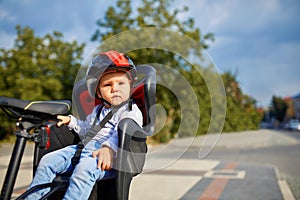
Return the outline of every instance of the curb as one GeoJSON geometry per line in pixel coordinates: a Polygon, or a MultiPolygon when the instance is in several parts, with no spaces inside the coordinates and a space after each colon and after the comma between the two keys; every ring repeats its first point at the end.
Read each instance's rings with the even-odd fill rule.
{"type": "Polygon", "coordinates": [[[295,200],[295,198],[287,182],[287,181],[282,178],[281,178],[278,168],[275,166],[273,166],[274,170],[275,170],[276,176],[278,183],[279,186],[284,199],[287,200],[295,200]]]}

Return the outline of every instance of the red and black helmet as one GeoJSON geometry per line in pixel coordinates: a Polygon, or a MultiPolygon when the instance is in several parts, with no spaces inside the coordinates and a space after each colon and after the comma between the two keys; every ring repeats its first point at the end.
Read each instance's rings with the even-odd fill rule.
{"type": "Polygon", "coordinates": [[[103,74],[113,72],[124,71],[122,72],[128,73],[127,74],[129,78],[133,82],[138,79],[137,78],[137,73],[136,68],[133,62],[127,55],[112,50],[110,51],[101,53],[92,59],[91,63],[89,65],[86,76],[86,81],[88,90],[91,96],[93,96],[97,97],[96,92],[96,88],[97,90],[98,83],[103,74]]]}

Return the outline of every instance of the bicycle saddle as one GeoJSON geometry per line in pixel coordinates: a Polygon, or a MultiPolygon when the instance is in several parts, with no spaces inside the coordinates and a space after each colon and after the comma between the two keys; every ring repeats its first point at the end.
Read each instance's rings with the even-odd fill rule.
{"type": "Polygon", "coordinates": [[[0,107],[10,109],[16,111],[20,113],[25,114],[28,112],[34,112],[47,114],[52,115],[58,115],[65,114],[70,110],[71,106],[71,102],[67,100],[61,100],[41,101],[36,101],[24,100],[12,98],[4,97],[0,97],[0,107]]]}

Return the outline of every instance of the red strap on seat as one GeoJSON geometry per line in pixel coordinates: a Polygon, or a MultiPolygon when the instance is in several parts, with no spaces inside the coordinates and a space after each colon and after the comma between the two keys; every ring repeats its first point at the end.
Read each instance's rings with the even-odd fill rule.
{"type": "Polygon", "coordinates": [[[99,105],[100,104],[100,100],[97,99],[93,97],[91,97],[88,91],[89,90],[85,90],[80,93],[79,98],[80,104],[83,110],[83,111],[85,114],[86,115],[90,114],[93,110],[95,106],[99,105]]]}
{"type": "Polygon", "coordinates": [[[133,89],[132,96],[131,96],[133,100],[133,102],[135,102],[141,111],[143,115],[143,125],[146,125],[147,121],[146,113],[145,100],[144,83],[143,83],[139,85],[134,88],[133,89]]]}

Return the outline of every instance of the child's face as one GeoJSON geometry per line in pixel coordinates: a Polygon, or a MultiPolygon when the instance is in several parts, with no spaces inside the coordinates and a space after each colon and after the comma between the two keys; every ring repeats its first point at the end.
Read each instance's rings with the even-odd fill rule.
{"type": "Polygon", "coordinates": [[[129,99],[131,86],[130,85],[130,81],[126,74],[123,72],[114,72],[112,73],[104,74],[101,78],[99,83],[98,88],[100,91],[100,95],[98,92],[98,95],[107,101],[113,106],[117,106],[125,101],[129,99]]]}

